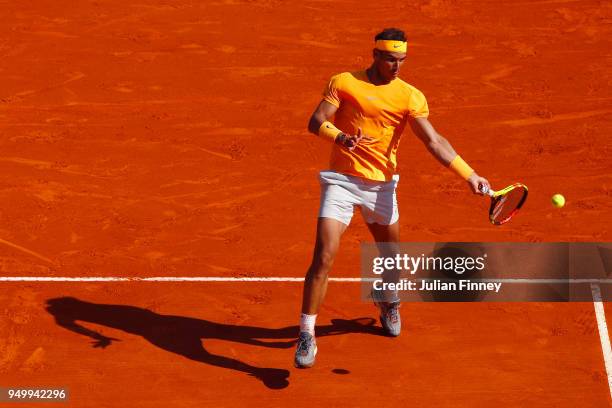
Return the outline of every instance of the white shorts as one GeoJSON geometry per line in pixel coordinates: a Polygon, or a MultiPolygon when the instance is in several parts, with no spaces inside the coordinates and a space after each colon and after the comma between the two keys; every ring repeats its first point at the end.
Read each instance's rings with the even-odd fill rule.
{"type": "Polygon", "coordinates": [[[394,175],[391,181],[375,181],[330,171],[322,171],[319,175],[321,186],[321,196],[319,217],[333,218],[349,226],[355,206],[359,206],[365,222],[369,224],[375,223],[383,225],[392,225],[399,219],[399,214],[395,190],[399,180],[399,175],[394,175]]]}

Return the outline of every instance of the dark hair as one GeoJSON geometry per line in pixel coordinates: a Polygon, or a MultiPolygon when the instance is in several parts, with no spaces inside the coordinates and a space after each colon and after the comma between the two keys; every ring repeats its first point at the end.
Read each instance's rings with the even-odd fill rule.
{"type": "Polygon", "coordinates": [[[402,30],[395,28],[385,28],[382,32],[378,33],[375,37],[375,41],[378,40],[388,40],[407,41],[406,38],[405,34],[402,30]]]}

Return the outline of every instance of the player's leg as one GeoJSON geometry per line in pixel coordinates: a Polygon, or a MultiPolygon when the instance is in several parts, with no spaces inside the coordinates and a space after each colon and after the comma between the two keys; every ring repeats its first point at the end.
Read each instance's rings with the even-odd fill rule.
{"type": "Polygon", "coordinates": [[[302,312],[300,318],[300,331],[295,356],[295,366],[301,368],[310,367],[314,364],[316,351],[315,328],[317,314],[326,292],[329,273],[338,249],[341,237],[349,224],[353,214],[354,207],[358,202],[358,198],[354,192],[358,189],[353,180],[345,175],[331,171],[324,171],[319,174],[319,179],[321,187],[321,197],[315,247],[312,261],[305,278],[303,291],[302,312]]]}
{"type": "MultiPolygon", "coordinates": [[[[394,176],[390,181],[376,186],[363,195],[363,202],[361,206],[363,216],[374,239],[378,246],[380,256],[387,257],[395,257],[399,250],[400,234],[399,221],[399,213],[395,191],[400,176],[394,176]]],[[[401,322],[399,314],[399,298],[396,291],[378,291],[372,290],[372,296],[375,303],[381,310],[380,319],[384,329],[390,336],[399,336],[401,329],[401,322]]],[[[383,273],[383,281],[388,282],[398,282],[400,277],[399,270],[388,270],[383,273]]]]}
{"type": "MultiPolygon", "coordinates": [[[[377,244],[380,256],[391,258],[395,257],[399,252],[398,244],[400,241],[400,233],[399,222],[396,222],[390,225],[387,225],[375,223],[367,223],[368,228],[377,244]]],[[[386,270],[382,276],[384,282],[399,282],[400,276],[400,272],[396,269],[386,270]]],[[[386,303],[395,302],[399,299],[396,291],[385,291],[379,299],[388,302],[386,303]]]]}
{"type": "Polygon", "coordinates": [[[326,292],[328,279],[328,274],[332,266],[339,247],[341,237],[348,225],[331,218],[318,218],[316,241],[312,261],[306,275],[303,290],[302,313],[309,315],[317,314],[326,292]]]}
{"type": "MultiPolygon", "coordinates": [[[[399,312],[400,302],[396,291],[385,291],[384,293],[378,294],[373,291],[372,295],[375,303],[380,309],[380,321],[386,333],[394,337],[399,336],[401,329],[401,320],[399,312]]],[[[394,224],[388,225],[373,223],[367,223],[368,227],[375,241],[378,243],[380,255],[384,257],[395,257],[399,250],[396,244],[400,242],[399,223],[397,220],[394,224]]],[[[401,275],[398,270],[388,270],[383,273],[383,281],[398,283],[401,275]]]]}
{"type": "Polygon", "coordinates": [[[301,369],[313,366],[317,349],[315,337],[315,328],[316,318],[321,304],[326,293],[328,281],[328,274],[332,266],[339,247],[340,239],[348,225],[332,218],[321,217],[318,219],[316,240],[312,262],[306,274],[303,291],[302,310],[300,321],[300,330],[295,357],[295,365],[301,369]]]}
{"type": "MultiPolygon", "coordinates": [[[[377,245],[380,256],[387,257],[395,257],[399,252],[400,233],[399,222],[396,222],[390,225],[387,225],[375,223],[367,223],[368,228],[373,238],[377,245]]],[[[400,274],[396,268],[392,270],[386,270],[382,276],[384,282],[399,282],[400,274]]],[[[396,291],[392,293],[388,293],[384,298],[386,301],[390,302],[398,300],[396,291]]]]}
{"type": "Polygon", "coordinates": [[[391,225],[387,225],[375,223],[368,223],[366,224],[376,243],[377,242],[391,242],[396,243],[400,242],[400,231],[399,222],[397,221],[391,225]]]}

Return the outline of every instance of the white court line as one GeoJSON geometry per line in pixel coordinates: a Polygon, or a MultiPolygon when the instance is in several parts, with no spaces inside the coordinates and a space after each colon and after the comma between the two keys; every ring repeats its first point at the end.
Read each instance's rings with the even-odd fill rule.
{"type": "MultiPolygon", "coordinates": [[[[197,277],[47,277],[19,276],[6,277],[0,277],[0,282],[137,282],[141,281],[146,282],[304,282],[304,277],[197,277]]],[[[528,283],[537,284],[549,283],[600,284],[612,284],[612,279],[541,279],[514,278],[510,279],[470,279],[474,282],[528,283]]],[[[352,282],[373,281],[377,279],[373,278],[338,278],[330,277],[328,281],[335,282],[352,282]]],[[[418,278],[414,280],[434,280],[429,277],[429,279],[418,278]]]]}
{"type": "Polygon", "coordinates": [[[602,300],[600,286],[592,282],[591,287],[595,312],[602,349],[607,376],[610,395],[612,398],[612,351],[609,334],[606,321],[605,312],[602,300]]]}
{"type": "MultiPolygon", "coordinates": [[[[305,278],[281,277],[36,277],[27,276],[23,277],[0,277],[0,282],[137,282],[141,281],[148,282],[303,282],[305,278]]],[[[361,279],[344,278],[348,281],[360,281],[361,279]]],[[[343,278],[328,278],[332,281],[343,278]]]]}

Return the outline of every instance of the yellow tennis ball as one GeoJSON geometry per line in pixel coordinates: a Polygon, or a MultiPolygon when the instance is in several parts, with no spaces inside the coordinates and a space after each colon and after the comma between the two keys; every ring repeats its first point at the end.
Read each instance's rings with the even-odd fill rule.
{"type": "Polygon", "coordinates": [[[556,194],[552,196],[552,203],[556,208],[560,208],[564,206],[565,204],[565,199],[563,195],[559,194],[556,194]]]}

